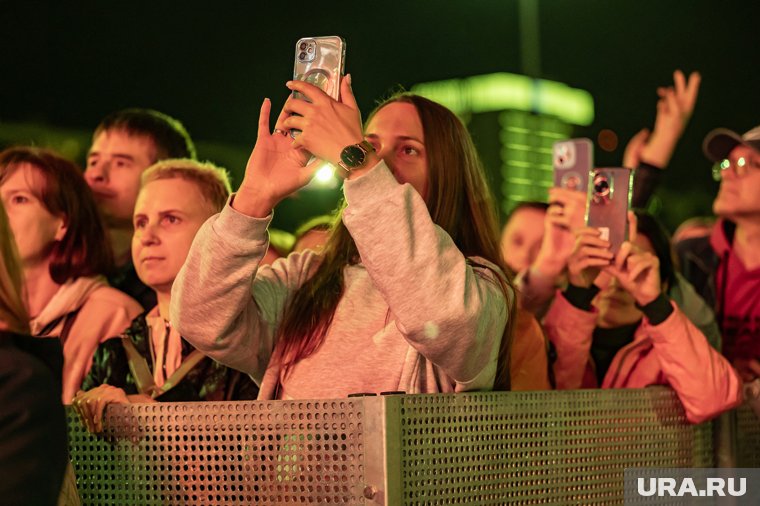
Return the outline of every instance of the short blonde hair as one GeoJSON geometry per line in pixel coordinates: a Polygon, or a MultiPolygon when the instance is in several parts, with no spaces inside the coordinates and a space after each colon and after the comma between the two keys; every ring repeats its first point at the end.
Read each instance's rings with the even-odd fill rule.
{"type": "Polygon", "coordinates": [[[195,183],[208,203],[214,208],[215,212],[221,212],[231,192],[231,186],[229,180],[228,171],[209,162],[201,162],[189,159],[167,159],[158,162],[149,167],[142,175],[141,183],[143,187],[150,182],[158,180],[180,178],[195,183]]]}
{"type": "Polygon", "coordinates": [[[22,296],[22,272],[16,249],[15,243],[2,202],[0,202],[0,322],[4,323],[8,331],[24,334],[29,334],[29,317],[22,296]]]}

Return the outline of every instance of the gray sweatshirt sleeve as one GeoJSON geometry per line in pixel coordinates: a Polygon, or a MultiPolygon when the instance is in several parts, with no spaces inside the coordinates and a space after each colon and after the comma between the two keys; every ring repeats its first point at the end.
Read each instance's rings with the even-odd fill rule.
{"type": "MultiPolygon", "coordinates": [[[[363,263],[375,285],[389,306],[399,330],[413,347],[458,383],[458,390],[491,389],[494,381],[498,351],[508,316],[507,301],[492,269],[474,266],[458,249],[449,235],[432,221],[424,201],[410,184],[398,184],[385,164],[382,162],[361,177],[344,183],[347,206],[343,214],[343,221],[355,241],[363,263]]],[[[473,225],[463,222],[464,228],[473,225]]]]}
{"type": "Polygon", "coordinates": [[[274,347],[276,333],[287,297],[303,282],[303,276],[314,262],[315,256],[310,252],[291,255],[286,259],[279,259],[271,266],[258,266],[268,247],[267,227],[272,217],[259,219],[246,216],[236,211],[228,203],[221,213],[210,218],[197,233],[184,264],[173,284],[171,304],[171,322],[184,338],[199,350],[221,363],[250,374],[257,382],[261,381],[274,347]]]}

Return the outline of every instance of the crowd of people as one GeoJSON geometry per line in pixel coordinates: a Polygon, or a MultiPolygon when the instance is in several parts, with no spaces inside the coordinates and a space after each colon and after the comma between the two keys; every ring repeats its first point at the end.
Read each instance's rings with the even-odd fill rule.
{"type": "MultiPolygon", "coordinates": [[[[585,226],[586,192],[553,187],[546,202],[524,202],[510,214],[501,232],[483,168],[466,127],[451,110],[420,96],[402,92],[383,102],[362,122],[348,76],[343,78],[338,101],[304,81],[287,82],[291,94],[270,129],[271,101],[261,103],[257,138],[239,188],[232,194],[226,170],[196,159],[195,147],[181,122],[151,109],[128,109],[108,115],[95,130],[84,170],[53,151],[19,145],[0,152],[0,355],[3,399],[14,399],[12,414],[0,429],[4,476],[25,476],[21,457],[8,441],[18,440],[21,420],[52,441],[37,438],[36,451],[51,451],[57,431],[63,431],[61,403],[73,404],[89,431],[101,433],[106,406],[112,403],[335,398],[357,393],[396,391],[419,393],[667,386],[674,388],[691,423],[705,421],[743,402],[743,385],[760,375],[760,127],[741,135],[721,128],[707,135],[703,148],[721,184],[713,207],[718,220],[703,220],[673,241],[654,216],[640,209],[630,212],[628,240],[614,253],[599,230],[585,226]],[[343,181],[344,197],[334,215],[307,220],[294,237],[268,228],[278,202],[308,184],[323,161],[331,163],[343,181]]],[[[635,169],[632,206],[643,209],[653,192],[695,107],[700,77],[675,71],[673,86],[660,88],[654,129],[641,131],[629,142],[622,165],[635,169]]],[[[55,482],[28,493],[54,494],[55,482]]],[[[63,458],[48,465],[62,470],[63,458]]]]}

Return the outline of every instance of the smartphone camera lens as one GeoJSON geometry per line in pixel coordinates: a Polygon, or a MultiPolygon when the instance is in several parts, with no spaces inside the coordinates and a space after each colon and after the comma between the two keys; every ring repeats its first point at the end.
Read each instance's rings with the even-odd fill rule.
{"type": "Polygon", "coordinates": [[[307,56],[307,54],[303,51],[299,53],[299,60],[305,60],[307,56]]]}
{"type": "Polygon", "coordinates": [[[299,49],[302,51],[306,50],[308,46],[309,45],[305,42],[303,42],[299,45],[299,49]]]}
{"type": "Polygon", "coordinates": [[[610,186],[608,178],[602,174],[598,174],[594,176],[593,182],[594,194],[596,197],[603,198],[608,196],[610,192],[610,186]]]}

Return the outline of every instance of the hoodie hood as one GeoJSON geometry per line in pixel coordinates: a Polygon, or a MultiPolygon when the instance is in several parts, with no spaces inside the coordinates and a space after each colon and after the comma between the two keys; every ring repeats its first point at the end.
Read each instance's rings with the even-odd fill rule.
{"type": "Polygon", "coordinates": [[[70,280],[61,286],[38,316],[37,316],[30,321],[31,334],[36,336],[49,325],[67,314],[79,309],[93,292],[101,287],[108,286],[104,277],[99,276],[97,277],[81,277],[74,280],[70,280]]]}

